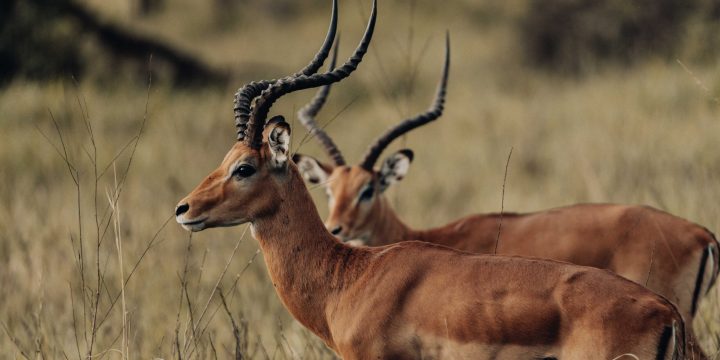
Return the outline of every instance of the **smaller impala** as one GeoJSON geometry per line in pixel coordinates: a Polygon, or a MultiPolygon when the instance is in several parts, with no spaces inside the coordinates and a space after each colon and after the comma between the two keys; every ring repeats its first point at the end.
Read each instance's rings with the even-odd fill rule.
{"type": "Polygon", "coordinates": [[[345,241],[373,246],[378,246],[409,240],[419,240],[474,253],[493,254],[497,248],[497,254],[526,256],[550,259],[611,270],[626,278],[642,284],[675,302],[687,321],[691,323],[701,297],[709,291],[718,276],[718,243],[713,234],[703,227],[667,213],[645,206],[606,204],[581,204],[525,214],[506,213],[502,215],[501,239],[497,243],[500,214],[471,215],[437,228],[422,230],[412,229],[401,220],[383,194],[389,186],[402,180],[408,171],[414,154],[410,149],[403,149],[387,157],[378,170],[374,166],[384,149],[395,139],[413,129],[437,119],[442,113],[449,69],[446,61],[436,97],[430,110],[391,128],[370,146],[363,160],[357,165],[347,165],[338,147],[324,130],[316,125],[315,117],[326,100],[330,85],[321,88],[315,98],[298,113],[300,121],[321,144],[331,159],[330,163],[296,153],[294,160],[306,180],[313,184],[323,184],[328,195],[330,212],[325,224],[332,234],[345,241]]]}
{"type": "MultiPolygon", "coordinates": [[[[263,81],[249,84],[236,94],[236,121],[238,139],[217,168],[176,206],[176,220],[189,231],[248,223],[263,252],[272,282],[284,305],[294,317],[345,359],[406,359],[429,358],[501,359],[619,359],[625,357],[647,359],[682,359],[685,353],[684,324],[681,316],[669,301],[637,284],[605,271],[563,263],[514,257],[474,255],[423,242],[409,242],[374,248],[349,246],[340,242],[326,230],[298,170],[289,155],[290,127],[280,115],[266,121],[270,107],[280,96],[294,91],[331,84],[349,76],[360,62],[370,42],[376,15],[374,3],[371,19],[362,41],[352,57],[339,68],[322,74],[314,74],[328,52],[324,45],[313,62],[299,73],[276,81],[263,81]]],[[[332,26],[325,43],[331,45],[335,30],[332,26]]]]}

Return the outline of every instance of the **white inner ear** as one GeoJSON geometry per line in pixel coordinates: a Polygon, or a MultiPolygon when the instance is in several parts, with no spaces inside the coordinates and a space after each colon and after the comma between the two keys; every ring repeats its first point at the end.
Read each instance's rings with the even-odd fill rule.
{"type": "Polygon", "coordinates": [[[407,156],[401,153],[396,153],[386,158],[380,171],[380,181],[381,191],[383,191],[392,184],[401,181],[407,173],[409,169],[411,161],[407,156]]]}
{"type": "Polygon", "coordinates": [[[280,126],[276,126],[270,133],[268,143],[273,156],[273,160],[276,166],[282,166],[287,162],[289,149],[290,137],[289,131],[285,128],[280,126]]]}
{"type": "Polygon", "coordinates": [[[318,184],[326,182],[329,176],[318,162],[317,160],[311,157],[307,156],[301,156],[297,163],[298,168],[305,180],[313,184],[318,184]]]}

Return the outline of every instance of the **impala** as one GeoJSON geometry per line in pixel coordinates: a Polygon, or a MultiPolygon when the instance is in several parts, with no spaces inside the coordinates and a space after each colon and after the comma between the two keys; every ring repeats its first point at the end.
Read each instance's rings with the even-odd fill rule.
{"type": "Polygon", "coordinates": [[[328,195],[330,212],[325,223],[330,232],[343,240],[371,246],[378,246],[409,240],[419,240],[474,253],[528,256],[563,261],[610,270],[626,278],[644,285],[673,301],[690,324],[702,295],[708,293],[718,276],[719,255],[718,243],[713,234],[703,227],[651,207],[613,204],[581,204],[525,214],[504,213],[471,215],[437,228],[417,230],[406,225],[394,211],[384,194],[389,186],[400,181],[407,173],[414,155],[410,149],[403,149],[387,157],[378,170],[374,167],[383,150],[395,139],[411,130],[435,120],[442,114],[449,66],[446,62],[434,104],[428,111],[392,127],[372,144],[359,164],[351,166],[347,164],[337,146],[326,132],[316,124],[315,117],[326,100],[330,85],[323,86],[312,101],[298,112],[298,119],[322,145],[333,162],[323,162],[306,155],[295,154],[294,159],[305,179],[310,183],[323,185],[328,195]]]}
{"type": "Polygon", "coordinates": [[[189,231],[249,223],[264,255],[272,283],[285,306],[295,318],[345,359],[472,358],[612,359],[632,355],[645,359],[683,358],[684,352],[684,324],[681,316],[669,301],[634,283],[606,271],[557,262],[513,257],[474,255],[423,242],[407,242],[375,248],[349,246],[342,243],[325,228],[299,172],[289,155],[290,127],[280,115],[266,121],[270,107],[280,97],[291,92],[338,82],[354,71],[368,47],[375,23],[376,6],[374,1],[368,28],[353,56],[338,69],[314,75],[326,56],[335,32],[333,24],[325,43],[314,60],[301,72],[279,80],[251,83],[236,93],[236,121],[238,141],[225,156],[219,166],[176,206],[176,220],[189,231]]]}

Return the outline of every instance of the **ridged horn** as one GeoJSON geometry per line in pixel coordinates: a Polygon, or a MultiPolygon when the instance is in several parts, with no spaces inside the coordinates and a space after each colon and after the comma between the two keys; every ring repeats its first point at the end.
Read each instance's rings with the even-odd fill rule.
{"type": "MultiPolygon", "coordinates": [[[[319,141],[336,166],[342,166],[346,164],[341,152],[330,136],[326,132],[323,128],[319,127],[315,118],[325,103],[330,90],[331,84],[321,87],[311,101],[298,111],[298,118],[300,122],[308,131],[314,137],[319,141]]],[[[328,69],[333,70],[335,66],[340,41],[338,36],[334,46],[333,53],[328,69]]]]}
{"type": "Polygon", "coordinates": [[[351,57],[339,68],[321,74],[303,75],[295,77],[287,77],[279,80],[263,91],[256,101],[255,105],[252,109],[247,130],[247,134],[251,139],[249,143],[252,148],[259,149],[262,145],[262,131],[264,127],[268,113],[271,107],[277,99],[284,95],[295,91],[327,85],[337,82],[347,77],[357,68],[368,48],[372,37],[376,20],[377,8],[377,0],[373,0],[373,6],[369,21],[365,32],[360,43],[351,57]]]}
{"type": "MultiPolygon", "coordinates": [[[[252,101],[271,85],[277,82],[277,78],[272,80],[266,80],[254,81],[245,85],[236,92],[234,100],[234,105],[235,123],[237,130],[237,141],[243,141],[247,140],[247,128],[252,106],[252,101]]],[[[323,44],[310,63],[298,72],[290,76],[295,77],[303,75],[311,75],[316,73],[322,66],[329,53],[336,35],[338,16],[338,11],[337,0],[332,0],[332,13],[329,28],[323,44]]]]}
{"type": "Polygon", "coordinates": [[[360,166],[369,171],[373,171],[374,165],[385,148],[394,140],[404,134],[416,128],[426,124],[440,117],[443,112],[449,71],[450,63],[450,44],[449,33],[446,34],[445,60],[442,75],[433,104],[427,111],[412,118],[407,119],[400,123],[389,129],[372,144],[368,149],[362,161],[360,166]]]}

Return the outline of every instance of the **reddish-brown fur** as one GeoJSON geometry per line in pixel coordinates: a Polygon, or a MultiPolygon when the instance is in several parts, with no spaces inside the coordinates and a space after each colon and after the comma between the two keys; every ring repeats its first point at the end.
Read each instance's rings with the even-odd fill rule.
{"type": "MultiPolygon", "coordinates": [[[[581,204],[525,214],[504,213],[502,217],[502,228],[499,243],[497,239],[500,220],[500,214],[482,214],[468,216],[440,227],[423,230],[412,229],[402,221],[382,194],[376,195],[369,204],[358,204],[357,199],[359,193],[366,184],[374,182],[378,176],[358,166],[334,166],[321,164],[330,173],[326,185],[332,201],[326,225],[330,229],[342,226],[342,232],[338,235],[345,240],[362,239],[366,245],[377,246],[410,240],[420,240],[474,253],[493,254],[497,243],[497,254],[537,257],[608,269],[624,277],[644,285],[674,301],[687,319],[692,319],[693,297],[698,274],[702,255],[709,246],[718,246],[714,236],[703,227],[654,208],[643,206],[608,204],[581,204]]],[[[701,282],[702,293],[706,292],[709,278],[701,282]]]]}
{"type": "MultiPolygon", "coordinates": [[[[566,359],[610,359],[625,353],[632,353],[643,359],[652,359],[666,350],[665,358],[670,358],[673,352],[661,339],[667,328],[677,330],[674,342],[682,355],[682,318],[670,302],[639,285],[606,271],[558,262],[503,256],[473,255],[437,245],[414,241],[373,248],[355,248],[341,243],[326,230],[293,162],[276,162],[268,145],[256,150],[238,142],[226,156],[221,165],[181,202],[177,220],[187,229],[194,231],[249,222],[264,254],[272,281],[280,298],[293,316],[345,359],[412,359],[421,357],[514,359],[550,356],[566,359]],[[257,170],[252,176],[239,178],[229,173],[239,162],[250,164],[257,170]]],[[[286,124],[274,124],[269,132],[281,126],[289,129],[286,124]]]]}

